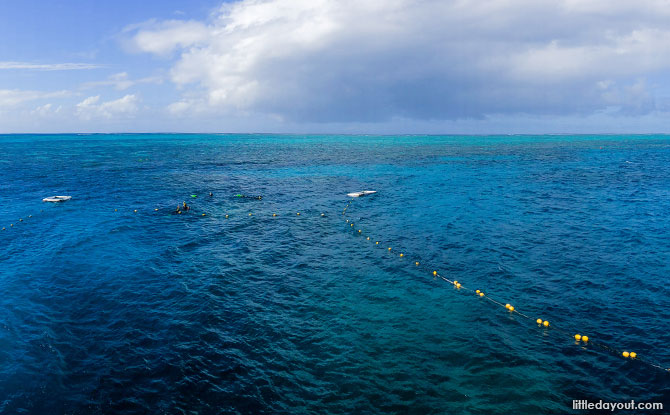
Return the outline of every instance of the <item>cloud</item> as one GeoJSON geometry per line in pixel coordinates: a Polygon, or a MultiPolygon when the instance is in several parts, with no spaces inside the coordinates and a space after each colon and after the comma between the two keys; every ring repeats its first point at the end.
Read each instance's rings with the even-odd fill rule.
{"type": "Polygon", "coordinates": [[[170,73],[171,79],[184,93],[183,99],[168,106],[171,113],[260,114],[297,122],[376,122],[399,118],[426,120],[448,120],[510,114],[565,115],[587,115],[613,108],[623,113],[645,113],[656,110],[654,84],[647,79],[666,75],[670,67],[670,9],[662,0],[591,1],[483,0],[479,1],[407,0],[245,0],[226,4],[207,22],[170,20],[132,27],[132,42],[136,50],[164,56],[179,51],[170,73]]]}
{"type": "Polygon", "coordinates": [[[62,106],[55,107],[50,102],[46,104],[35,108],[29,113],[34,116],[46,117],[58,114],[62,111],[62,106]]]}
{"type": "Polygon", "coordinates": [[[128,117],[137,112],[139,99],[134,94],[130,94],[116,100],[103,102],[99,103],[100,99],[99,95],[89,97],[77,104],[75,112],[78,117],[83,120],[90,120],[96,118],[112,119],[118,117],[128,117]]]}
{"type": "Polygon", "coordinates": [[[125,90],[133,86],[140,84],[159,84],[163,82],[163,78],[155,76],[148,77],[132,80],[129,76],[127,72],[120,72],[122,73],[117,73],[110,76],[105,80],[84,83],[81,87],[84,89],[96,88],[102,86],[111,86],[120,91],[125,90]]]}
{"type": "Polygon", "coordinates": [[[63,63],[39,64],[23,62],[5,61],[0,61],[0,70],[4,69],[7,70],[14,69],[12,70],[21,69],[33,70],[52,71],[84,70],[97,69],[105,67],[102,65],[83,63],[63,63]]]}
{"type": "MultiPolygon", "coordinates": [[[[168,54],[178,47],[188,47],[209,39],[210,33],[207,27],[202,22],[170,20],[158,23],[151,21],[139,26],[145,28],[134,35],[134,41],[131,45],[141,52],[148,52],[161,55],[168,54]]],[[[135,26],[130,27],[131,31],[135,26]]]]}
{"type": "Polygon", "coordinates": [[[11,90],[7,89],[0,89],[0,109],[4,107],[7,108],[12,108],[17,106],[26,102],[40,100],[55,98],[61,98],[70,96],[71,92],[63,90],[64,91],[46,92],[41,91],[21,90],[15,89],[11,90]]]}

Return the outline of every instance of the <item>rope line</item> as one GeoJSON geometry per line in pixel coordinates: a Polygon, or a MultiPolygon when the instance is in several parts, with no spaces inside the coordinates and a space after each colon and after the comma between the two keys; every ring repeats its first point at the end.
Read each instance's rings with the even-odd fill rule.
{"type": "MultiPolygon", "coordinates": [[[[603,342],[599,341],[594,341],[586,335],[576,334],[573,335],[574,331],[570,331],[550,323],[546,320],[539,318],[536,319],[518,310],[509,303],[505,303],[496,299],[489,294],[477,289],[473,289],[466,286],[457,280],[452,280],[441,274],[436,270],[428,267],[416,257],[400,252],[397,257],[410,259],[419,270],[432,273],[434,280],[438,278],[456,287],[459,292],[463,291],[473,293],[478,297],[487,300],[493,304],[506,309],[509,313],[518,315],[524,319],[536,322],[538,326],[574,338],[577,345],[597,347],[624,358],[634,360],[654,368],[662,370],[670,373],[670,369],[656,362],[643,357],[639,357],[636,353],[618,349],[603,342]]],[[[345,223],[349,225],[348,229],[355,229],[354,235],[366,236],[366,240],[375,242],[372,248],[379,247],[382,241],[363,234],[363,230],[356,227],[354,222],[346,218],[347,211],[355,199],[351,199],[347,203],[342,213],[345,218],[345,223]]],[[[390,253],[395,251],[391,247],[387,247],[385,251],[390,253]]]]}
{"type": "MultiPolygon", "coordinates": [[[[19,225],[27,223],[27,219],[31,219],[36,215],[30,214],[29,215],[21,217],[16,221],[13,221],[15,222],[9,224],[9,226],[4,226],[0,228],[0,232],[5,231],[9,231],[15,229],[19,225]]],[[[43,213],[43,209],[40,209],[39,213],[43,213]]]]}
{"type": "MultiPolygon", "coordinates": [[[[505,303],[478,289],[472,289],[457,280],[451,280],[436,270],[425,265],[421,259],[415,256],[400,252],[397,257],[414,262],[415,268],[432,275],[434,279],[438,278],[447,283],[454,286],[459,292],[468,292],[497,306],[504,308],[511,314],[515,314],[527,320],[536,322],[538,326],[555,331],[563,335],[573,337],[577,345],[596,347],[627,359],[631,359],[669,373],[670,369],[644,357],[639,357],[635,352],[623,351],[600,341],[594,341],[585,335],[577,334],[550,323],[548,320],[536,319],[518,310],[511,303],[505,303]]],[[[351,199],[347,203],[342,212],[349,229],[354,230],[356,235],[365,236],[362,229],[355,228],[355,223],[346,218],[347,211],[355,199],[351,199]]],[[[25,221],[22,217],[15,223],[11,223],[9,227],[1,227],[0,232],[9,231],[25,221]]],[[[384,248],[382,241],[366,236],[367,241],[374,241],[373,247],[384,248]]],[[[207,212],[190,212],[196,216],[209,216],[207,212]]],[[[271,218],[284,217],[289,214],[282,214],[272,213],[271,218]]],[[[393,247],[386,247],[385,252],[395,254],[393,247]]],[[[300,212],[293,212],[289,216],[302,217],[300,212]]],[[[229,212],[223,216],[227,219],[233,217],[229,212]]],[[[32,219],[34,215],[26,215],[26,219],[32,219]]],[[[254,216],[254,212],[248,212],[248,217],[254,216]]],[[[160,208],[154,208],[152,212],[159,212],[160,208]]],[[[235,216],[245,216],[242,212],[234,215],[235,216]]],[[[134,214],[138,213],[138,209],[132,209],[134,214]]],[[[325,213],[320,213],[320,217],[326,217],[325,213]]],[[[113,212],[118,212],[119,208],[115,208],[113,212]]],[[[172,210],[173,215],[178,213],[172,210]]]]}

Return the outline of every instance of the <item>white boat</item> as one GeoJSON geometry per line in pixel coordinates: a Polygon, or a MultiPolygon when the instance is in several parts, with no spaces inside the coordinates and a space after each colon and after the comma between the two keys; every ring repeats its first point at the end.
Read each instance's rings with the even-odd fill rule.
{"type": "Polygon", "coordinates": [[[73,197],[70,196],[52,196],[43,199],[43,202],[61,202],[69,200],[73,197]]]}
{"type": "Polygon", "coordinates": [[[365,190],[365,191],[349,193],[346,195],[349,197],[356,197],[365,196],[371,194],[377,193],[377,191],[367,190],[365,190]]]}

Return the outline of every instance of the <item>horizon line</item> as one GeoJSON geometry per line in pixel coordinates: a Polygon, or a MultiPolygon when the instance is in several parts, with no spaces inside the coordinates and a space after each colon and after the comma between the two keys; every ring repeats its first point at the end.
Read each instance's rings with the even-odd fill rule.
{"type": "Polygon", "coordinates": [[[569,136],[573,135],[582,136],[611,136],[624,135],[639,136],[662,135],[670,135],[670,132],[636,132],[596,133],[574,132],[548,133],[459,133],[455,132],[449,133],[350,133],[334,133],[330,132],[326,133],[312,132],[307,133],[293,132],[190,132],[168,131],[153,131],[151,132],[51,132],[47,133],[41,132],[0,133],[0,136],[19,135],[156,135],[160,134],[169,135],[275,135],[302,135],[317,136],[321,135],[326,136],[342,135],[349,136],[455,136],[569,136]]]}

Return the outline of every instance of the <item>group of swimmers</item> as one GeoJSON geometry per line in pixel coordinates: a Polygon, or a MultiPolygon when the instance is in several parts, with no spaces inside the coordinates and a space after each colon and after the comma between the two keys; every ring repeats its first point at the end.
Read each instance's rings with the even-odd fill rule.
{"type": "Polygon", "coordinates": [[[183,212],[188,211],[190,210],[190,206],[187,205],[185,201],[184,201],[182,205],[178,205],[176,210],[175,213],[180,214],[183,212]]]}

